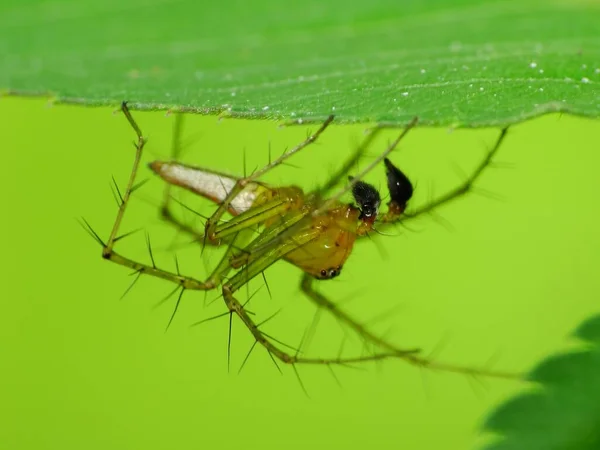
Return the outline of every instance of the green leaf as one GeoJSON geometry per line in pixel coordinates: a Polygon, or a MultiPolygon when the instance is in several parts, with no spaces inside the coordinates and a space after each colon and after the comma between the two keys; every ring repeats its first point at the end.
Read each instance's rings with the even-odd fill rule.
{"type": "Polygon", "coordinates": [[[600,66],[598,62],[600,10],[597,2],[582,0],[495,2],[478,0],[390,1],[306,0],[292,3],[272,0],[202,2],[194,0],[142,0],[89,2],[70,0],[59,2],[4,0],[0,7],[0,87],[10,93],[24,95],[50,95],[60,102],[90,105],[113,104],[130,99],[132,109],[178,109],[186,111],[257,118],[320,120],[335,112],[338,122],[365,121],[405,123],[417,114],[424,124],[467,126],[509,124],[550,111],[562,111],[598,118],[600,109],[600,66]]]}
{"type": "Polygon", "coordinates": [[[500,441],[488,447],[488,450],[557,450],[562,449],[579,450],[596,449],[600,448],[600,345],[600,315],[585,321],[573,335],[587,343],[586,347],[566,354],[552,356],[541,363],[529,374],[528,379],[539,384],[539,389],[514,398],[498,408],[486,422],[485,429],[503,435],[500,441]]]}

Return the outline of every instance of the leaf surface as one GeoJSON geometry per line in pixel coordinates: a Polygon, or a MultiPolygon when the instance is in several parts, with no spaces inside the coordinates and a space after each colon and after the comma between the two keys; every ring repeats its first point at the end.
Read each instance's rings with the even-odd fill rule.
{"type": "Polygon", "coordinates": [[[592,1],[514,1],[448,0],[391,2],[385,0],[349,1],[344,0],[285,2],[271,0],[202,2],[191,0],[108,0],[101,2],[66,0],[60,2],[3,0],[0,11],[0,89],[19,95],[51,95],[56,101],[89,105],[115,105],[127,99],[133,109],[176,109],[193,112],[258,118],[322,120],[333,112],[338,122],[379,121],[402,125],[418,114],[422,124],[464,126],[509,124],[550,111],[562,111],[598,118],[600,109],[600,6],[592,1]]]}

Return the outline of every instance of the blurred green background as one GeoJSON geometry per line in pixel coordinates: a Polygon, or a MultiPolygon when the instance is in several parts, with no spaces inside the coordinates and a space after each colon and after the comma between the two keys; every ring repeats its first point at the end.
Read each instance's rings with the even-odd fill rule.
{"type": "MultiPolygon", "coordinates": [[[[75,221],[83,215],[106,240],[117,209],[108,186],[113,175],[123,188],[133,158],[132,133],[123,117],[104,108],[50,106],[43,100],[4,98],[0,101],[1,136],[4,156],[2,178],[3,298],[0,304],[1,413],[0,447],[10,449],[62,449],[279,448],[366,448],[455,449],[476,448],[489,439],[477,430],[489,408],[528,386],[515,382],[489,379],[473,381],[458,375],[423,371],[400,362],[364,366],[364,370],[336,369],[342,388],[324,367],[298,368],[311,399],[306,397],[289,367],[279,374],[266,354],[257,347],[240,375],[236,373],[251,343],[247,331],[237,324],[233,328],[233,363],[230,375],[226,366],[227,318],[192,329],[190,323],[226,311],[220,299],[206,307],[203,294],[187,294],[171,328],[164,332],[174,301],[153,308],[172,288],[167,282],[144,279],[120,302],[119,298],[132,280],[127,270],[100,259],[100,249],[75,221]]],[[[599,251],[597,194],[599,122],[554,114],[513,127],[497,159],[504,164],[487,172],[479,185],[502,199],[473,194],[439,211],[443,219],[426,218],[359,244],[338,279],[320,283],[323,292],[366,321],[375,317],[372,326],[403,346],[432,350],[443,344],[435,356],[442,361],[478,366],[494,355],[497,370],[525,371],[543,356],[572,345],[566,337],[582,319],[597,312],[599,251]]],[[[240,174],[245,149],[249,168],[266,162],[270,144],[275,155],[304,138],[306,128],[279,128],[276,123],[189,116],[186,120],[187,161],[240,174]]],[[[392,159],[417,183],[417,204],[459,182],[492,144],[499,130],[422,129],[411,132],[392,159]]],[[[145,227],[150,232],[158,265],[173,268],[172,246],[180,248],[183,271],[203,277],[218,259],[211,251],[204,262],[198,249],[157,219],[162,185],[154,178],[135,196],[123,230],[145,227]]],[[[282,307],[282,313],[269,323],[268,332],[296,346],[315,311],[298,289],[299,270],[281,261],[266,272],[273,298],[262,288],[250,308],[263,318],[282,307]]],[[[273,183],[297,183],[308,189],[321,182],[363,135],[364,125],[333,127],[314,148],[310,148],[268,178],[273,183]]],[[[133,112],[149,141],[145,160],[168,157],[173,115],[133,112]]],[[[346,331],[324,315],[308,350],[318,355],[335,354],[346,331]]],[[[119,244],[123,252],[148,261],[142,232],[119,244]]],[[[385,187],[382,169],[371,174],[368,180],[385,187]]],[[[360,352],[360,342],[349,338],[347,352],[360,352]]],[[[383,140],[370,151],[373,156],[384,147],[383,140]]],[[[263,284],[256,279],[250,291],[263,284]]]]}

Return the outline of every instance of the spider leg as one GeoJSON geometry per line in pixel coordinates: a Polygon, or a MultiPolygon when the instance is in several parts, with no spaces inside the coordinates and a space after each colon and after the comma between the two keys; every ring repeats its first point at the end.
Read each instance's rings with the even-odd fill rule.
{"type": "Polygon", "coordinates": [[[363,156],[374,140],[385,127],[377,125],[369,130],[368,129],[368,134],[350,156],[334,174],[329,179],[324,185],[317,190],[317,194],[322,197],[328,194],[339,183],[346,180],[351,171],[363,156]]]}
{"type": "Polygon", "coordinates": [[[460,184],[450,191],[438,198],[422,206],[411,212],[397,213],[394,208],[390,208],[390,211],[378,218],[377,222],[388,224],[398,222],[403,223],[421,216],[432,212],[439,207],[458,199],[467,194],[472,190],[474,184],[491,164],[494,157],[498,151],[506,136],[508,128],[503,128],[492,149],[488,151],[472,173],[460,184]]]}
{"type": "MultiPolygon", "coordinates": [[[[440,363],[420,355],[420,349],[402,349],[381,337],[374,334],[358,321],[353,318],[322,294],[316,291],[313,286],[314,278],[306,274],[302,277],[301,289],[318,307],[326,310],[337,319],[344,323],[356,332],[358,336],[380,348],[382,352],[351,358],[343,358],[345,363],[356,362],[374,361],[384,359],[400,359],[406,362],[420,367],[475,376],[486,376],[499,378],[516,379],[521,376],[513,373],[495,371],[484,368],[470,367],[440,363]]],[[[343,359],[338,357],[330,360],[322,359],[332,364],[343,359]]],[[[304,362],[300,360],[296,362],[304,362]]]]}
{"type": "MultiPolygon", "coordinates": [[[[340,189],[332,196],[321,202],[318,207],[312,210],[310,214],[313,218],[327,213],[331,206],[337,203],[342,196],[351,190],[355,184],[359,182],[365,175],[371,171],[392,152],[406,135],[418,122],[418,117],[415,117],[386,149],[378,156],[364,169],[358,174],[346,185],[340,189]]],[[[351,167],[372,141],[375,133],[388,126],[381,126],[376,128],[360,147],[354,153],[344,166],[342,171],[334,174],[334,178],[339,177],[344,175],[343,170],[351,167]]],[[[290,226],[286,233],[293,234],[303,226],[303,223],[297,223],[290,226]]],[[[324,187],[329,188],[335,186],[338,181],[334,180],[334,182],[329,183],[324,187]]]]}
{"type": "Polygon", "coordinates": [[[259,170],[246,177],[237,179],[232,189],[228,192],[227,196],[207,221],[206,224],[206,235],[210,241],[217,239],[215,234],[219,223],[223,215],[230,207],[232,201],[248,184],[264,175],[277,166],[281,164],[294,154],[311,144],[315,142],[331,123],[334,117],[330,116],[321,126],[317,131],[295,147],[285,152],[278,158],[268,164],[259,170]]]}
{"type": "MultiPolygon", "coordinates": [[[[230,312],[235,313],[242,321],[254,337],[255,341],[262,345],[270,355],[274,356],[286,364],[292,364],[347,365],[360,362],[375,361],[391,358],[406,357],[415,354],[419,350],[404,350],[398,349],[388,344],[386,350],[382,352],[359,357],[311,358],[298,355],[298,351],[291,353],[277,345],[276,340],[260,330],[260,325],[256,324],[240,302],[233,295],[254,277],[261,273],[272,264],[281,259],[288,253],[319,238],[319,231],[309,228],[297,233],[292,237],[254,258],[228,281],[223,284],[222,291],[224,300],[230,312]]],[[[377,339],[374,335],[370,335],[362,326],[361,330],[373,339],[377,339]]],[[[385,341],[379,340],[382,347],[386,348],[385,341]]],[[[353,323],[352,319],[346,316],[348,323],[353,323]]],[[[327,301],[330,311],[333,304],[327,301]]]]}
{"type": "Polygon", "coordinates": [[[183,290],[187,289],[198,290],[208,290],[216,287],[211,281],[203,282],[192,277],[182,276],[177,270],[177,273],[157,268],[153,260],[151,265],[140,263],[122,255],[114,250],[115,243],[119,240],[118,233],[132,193],[135,189],[135,180],[138,172],[142,154],[146,141],[139,127],[133,118],[127,106],[126,102],[122,102],[121,109],[136,134],[137,140],[134,144],[136,150],[133,165],[127,185],[125,190],[121,197],[120,205],[109,238],[106,243],[102,242],[102,257],[115,263],[121,265],[128,267],[140,274],[145,274],[164,279],[180,285],[183,290]]]}
{"type": "MultiPolygon", "coordinates": [[[[227,250],[217,266],[205,282],[192,277],[180,275],[178,264],[176,272],[161,269],[156,266],[151,254],[152,264],[141,263],[122,255],[114,250],[115,244],[123,236],[119,236],[119,230],[133,191],[136,187],[135,182],[146,141],[138,125],[133,118],[125,102],[121,104],[121,109],[136,134],[137,140],[134,144],[136,150],[131,173],[125,191],[119,195],[120,200],[119,209],[109,238],[105,243],[84,220],[90,234],[103,246],[102,257],[117,264],[132,268],[139,278],[142,274],[163,279],[179,285],[181,291],[177,302],[178,306],[182,295],[185,290],[212,290],[221,285],[224,277],[234,268],[230,261],[240,246],[247,244],[251,237],[252,226],[257,221],[264,221],[281,213],[278,208],[264,209],[237,216],[223,225],[223,231],[226,235],[229,246],[227,250]]],[[[276,253],[282,249],[278,247],[266,257],[271,259],[265,264],[266,258],[258,258],[256,264],[263,264],[263,269],[253,273],[252,277],[280,258],[276,253]]],[[[248,269],[237,274],[232,279],[239,283],[241,279],[247,276],[248,269]]],[[[236,305],[237,312],[243,316],[241,312],[241,305],[236,305]]],[[[249,278],[245,281],[239,285],[245,284],[249,278]]]]}
{"type": "Polygon", "coordinates": [[[351,317],[334,303],[328,299],[322,294],[316,291],[313,286],[314,278],[308,274],[304,274],[301,283],[301,289],[319,308],[323,308],[328,311],[338,319],[347,325],[363,338],[380,347],[388,351],[399,355],[403,355],[419,353],[421,349],[400,349],[369,331],[366,327],[351,317]]]}
{"type": "MultiPolygon", "coordinates": [[[[160,209],[161,218],[167,222],[175,226],[178,230],[194,237],[194,240],[201,243],[204,242],[210,245],[220,245],[209,240],[204,240],[204,229],[200,230],[178,218],[173,211],[172,203],[174,200],[178,203],[172,196],[172,183],[165,183],[162,205],[160,209]]],[[[182,137],[184,118],[184,114],[180,113],[174,113],[174,119],[171,149],[171,161],[178,161],[182,150],[182,137]]],[[[199,215],[197,212],[181,203],[182,207],[189,210],[194,214],[199,215]]]]}
{"type": "Polygon", "coordinates": [[[406,135],[418,122],[418,117],[414,117],[411,121],[394,141],[378,156],[368,166],[355,176],[352,179],[347,185],[337,191],[334,195],[330,197],[318,208],[311,214],[314,216],[321,214],[325,211],[333,204],[338,201],[341,197],[352,189],[354,185],[362,180],[364,176],[374,169],[378,165],[397,147],[400,142],[406,135]]]}

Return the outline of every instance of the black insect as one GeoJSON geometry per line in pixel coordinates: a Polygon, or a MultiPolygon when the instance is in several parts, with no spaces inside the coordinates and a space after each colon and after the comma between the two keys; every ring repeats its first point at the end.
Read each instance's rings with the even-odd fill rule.
{"type": "MultiPolygon", "coordinates": [[[[364,220],[375,220],[378,212],[381,201],[380,194],[374,186],[362,181],[357,181],[352,188],[352,193],[354,198],[358,205],[361,212],[359,219],[364,220]]],[[[352,181],[354,178],[350,176],[348,181],[352,181]]]]}
{"type": "Polygon", "coordinates": [[[402,171],[392,164],[392,163],[389,159],[385,158],[384,161],[386,168],[387,183],[391,198],[390,204],[392,204],[400,211],[404,211],[409,201],[413,194],[413,187],[410,181],[402,171]]]}

